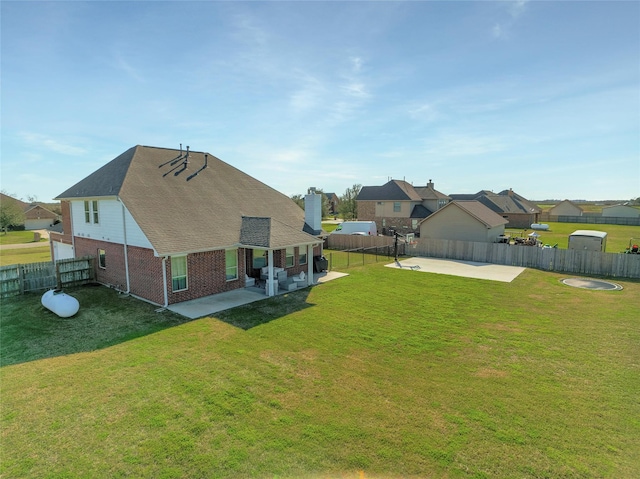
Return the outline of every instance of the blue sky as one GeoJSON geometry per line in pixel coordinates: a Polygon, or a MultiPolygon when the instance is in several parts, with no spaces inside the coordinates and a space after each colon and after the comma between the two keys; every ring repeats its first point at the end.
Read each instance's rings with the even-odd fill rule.
{"type": "Polygon", "coordinates": [[[1,2],[2,191],[25,198],[31,194],[46,202],[135,144],[207,151],[287,195],[304,194],[311,185],[340,195],[353,184],[380,185],[395,177],[423,186],[430,179],[445,194],[510,189],[530,199],[629,199],[640,195],[640,1],[532,1],[364,2],[167,2],[163,1],[111,2],[1,2]]]}

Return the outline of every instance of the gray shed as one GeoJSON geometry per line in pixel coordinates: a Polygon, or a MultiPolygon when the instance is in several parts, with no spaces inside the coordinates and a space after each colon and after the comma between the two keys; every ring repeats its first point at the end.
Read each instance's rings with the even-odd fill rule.
{"type": "Polygon", "coordinates": [[[605,232],[593,230],[576,230],[569,236],[568,249],[595,251],[600,251],[604,252],[606,248],[607,233],[605,232]]]}

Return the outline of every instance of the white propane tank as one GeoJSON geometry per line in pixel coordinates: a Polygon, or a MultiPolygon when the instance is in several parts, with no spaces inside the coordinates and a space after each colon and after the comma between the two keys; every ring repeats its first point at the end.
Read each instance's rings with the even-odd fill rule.
{"type": "Polygon", "coordinates": [[[549,225],[547,224],[541,224],[533,223],[535,224],[531,224],[531,229],[538,230],[549,230],[549,225]]]}
{"type": "Polygon", "coordinates": [[[50,290],[45,292],[41,299],[41,302],[43,306],[56,314],[60,317],[65,318],[70,317],[77,313],[79,309],[79,303],[77,299],[68,295],[60,290],[50,290]]]}

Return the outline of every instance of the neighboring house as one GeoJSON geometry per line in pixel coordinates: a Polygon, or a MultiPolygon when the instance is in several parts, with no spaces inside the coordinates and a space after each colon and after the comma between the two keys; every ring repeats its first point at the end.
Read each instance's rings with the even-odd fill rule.
{"type": "Polygon", "coordinates": [[[28,206],[25,212],[25,229],[30,230],[47,229],[54,225],[58,221],[60,220],[60,216],[41,205],[37,204],[33,204],[28,206]]]}
{"type": "Polygon", "coordinates": [[[500,236],[504,235],[505,225],[508,221],[478,201],[472,200],[454,200],[420,222],[420,238],[455,240],[478,242],[496,242],[500,236]]]}
{"type": "Polygon", "coordinates": [[[327,198],[329,206],[329,213],[332,215],[337,215],[338,213],[338,206],[340,201],[338,196],[334,193],[324,193],[327,198]]]}
{"type": "Polygon", "coordinates": [[[319,195],[308,195],[310,205],[306,213],[291,199],[230,165],[207,153],[142,146],[136,145],[59,195],[63,214],[63,234],[51,234],[53,260],[90,255],[96,257],[96,281],[160,305],[167,305],[245,287],[253,278],[268,277],[266,293],[275,294],[275,270],[292,275],[305,272],[308,282],[313,282],[313,257],[321,254],[321,224],[319,195]]]}
{"type": "Polygon", "coordinates": [[[25,230],[49,229],[54,223],[60,220],[60,216],[39,203],[27,203],[7,195],[0,193],[0,202],[4,204],[10,203],[14,203],[19,210],[23,213],[24,217],[23,219],[22,217],[20,223],[12,226],[20,226],[24,225],[25,230]]]}
{"type": "Polygon", "coordinates": [[[583,216],[583,210],[577,205],[569,200],[565,199],[553,207],[548,210],[548,214],[552,216],[583,216]]]}
{"type": "Polygon", "coordinates": [[[613,217],[636,218],[640,218],[640,209],[635,208],[627,205],[619,204],[620,205],[607,206],[603,207],[602,212],[602,217],[613,217]]]}
{"type": "Polygon", "coordinates": [[[363,221],[375,221],[380,233],[385,234],[390,229],[405,233],[419,233],[419,222],[444,206],[450,201],[449,197],[434,189],[434,185],[431,180],[424,186],[415,187],[403,180],[392,180],[381,186],[363,186],[357,196],[358,220],[363,221]]]}
{"type": "Polygon", "coordinates": [[[542,210],[536,205],[509,189],[510,190],[504,190],[497,194],[487,190],[482,190],[474,194],[451,194],[450,197],[454,200],[474,200],[479,202],[486,206],[496,213],[500,215],[509,222],[509,227],[520,228],[529,228],[532,223],[538,223],[538,218],[542,210]]]}

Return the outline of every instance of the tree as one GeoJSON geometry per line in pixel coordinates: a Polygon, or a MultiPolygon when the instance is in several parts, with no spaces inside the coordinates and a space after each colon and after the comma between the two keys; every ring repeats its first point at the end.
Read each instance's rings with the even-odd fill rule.
{"type": "Polygon", "coordinates": [[[303,195],[297,194],[295,194],[290,197],[298,206],[304,210],[304,199],[303,195]]]}
{"type": "Polygon", "coordinates": [[[24,213],[19,205],[16,201],[8,200],[0,202],[0,229],[6,233],[10,226],[18,225],[24,223],[24,213]]]}
{"type": "Polygon", "coordinates": [[[363,185],[358,184],[354,184],[351,188],[348,188],[345,192],[340,198],[340,203],[338,207],[340,214],[344,220],[350,220],[357,219],[357,203],[356,199],[363,185]]]}
{"type": "MultiPolygon", "coordinates": [[[[315,188],[311,188],[308,190],[308,194],[317,194],[321,195],[322,199],[321,206],[321,212],[322,218],[329,216],[329,206],[330,206],[328,197],[323,193],[323,191],[315,188]]],[[[304,195],[296,194],[289,197],[304,210],[305,206],[304,195]]]]}

